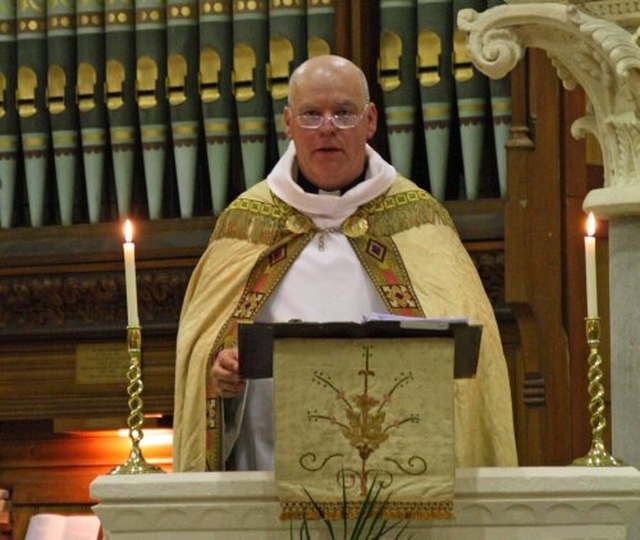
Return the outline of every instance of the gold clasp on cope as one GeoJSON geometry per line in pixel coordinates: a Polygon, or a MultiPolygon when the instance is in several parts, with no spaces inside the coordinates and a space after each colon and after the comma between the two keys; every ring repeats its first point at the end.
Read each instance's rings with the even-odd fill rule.
{"type": "Polygon", "coordinates": [[[326,235],[341,232],[346,236],[352,238],[357,238],[367,233],[369,226],[367,217],[362,215],[353,215],[346,219],[339,228],[333,227],[318,229],[311,219],[304,215],[295,213],[287,217],[286,224],[287,230],[295,234],[302,234],[314,231],[318,233],[318,247],[320,251],[324,251],[326,235]]]}
{"type": "Polygon", "coordinates": [[[297,234],[303,234],[313,230],[315,226],[309,217],[300,214],[295,213],[288,216],[286,222],[286,227],[288,231],[297,234]]]}
{"type": "Polygon", "coordinates": [[[342,232],[348,237],[352,238],[356,238],[362,236],[368,232],[369,228],[369,224],[368,220],[366,216],[359,215],[351,216],[344,221],[341,227],[342,232]]]}

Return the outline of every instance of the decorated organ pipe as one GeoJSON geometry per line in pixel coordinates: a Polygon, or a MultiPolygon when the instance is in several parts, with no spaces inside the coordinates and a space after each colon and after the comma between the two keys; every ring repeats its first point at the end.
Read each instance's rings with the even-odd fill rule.
{"type": "Polygon", "coordinates": [[[47,168],[50,139],[50,127],[49,116],[46,109],[47,56],[46,21],[46,0],[32,0],[17,3],[17,41],[18,45],[17,56],[17,92],[16,101],[20,123],[22,149],[24,157],[24,167],[31,225],[37,227],[44,224],[45,216],[45,203],[49,188],[47,181],[47,168]]]}
{"type": "MultiPolygon", "coordinates": [[[[220,213],[239,191],[264,178],[287,144],[281,119],[292,71],[308,57],[330,53],[343,54],[349,43],[336,34],[336,23],[351,8],[333,0],[26,0],[0,3],[0,179],[0,224],[2,228],[111,220],[129,216],[156,219],[220,213]]],[[[380,15],[380,52],[372,55],[378,66],[363,66],[368,73],[378,72],[369,82],[386,122],[381,123],[388,145],[379,149],[402,173],[415,179],[441,200],[451,197],[506,196],[504,148],[510,125],[510,80],[488,82],[470,64],[463,39],[454,37],[456,10],[463,5],[484,9],[473,0],[380,0],[359,5],[380,15]],[[484,169],[489,159],[495,160],[495,185],[487,188],[484,169]]]]}
{"type": "Polygon", "coordinates": [[[335,10],[335,4],[337,0],[307,0],[307,51],[308,57],[311,57],[335,53],[335,32],[334,28],[335,10]]]}
{"type": "Polygon", "coordinates": [[[448,173],[448,167],[452,119],[453,81],[451,59],[453,28],[450,23],[453,19],[452,0],[418,0],[418,16],[417,75],[419,83],[422,111],[422,119],[426,151],[430,193],[442,202],[446,197],[448,173]]]}
{"type": "MultiPolygon", "coordinates": [[[[507,194],[507,165],[506,144],[510,136],[512,107],[511,102],[511,80],[509,76],[504,76],[503,78],[494,80],[493,78],[489,80],[491,103],[491,115],[493,123],[493,129],[496,158],[496,165],[499,183],[499,191],[502,198],[505,198],[507,194]]],[[[487,9],[503,3],[502,0],[487,0],[487,9]]]]}
{"type": "Polygon", "coordinates": [[[77,107],[75,106],[77,65],[76,52],[76,12],[75,3],[47,0],[47,21],[46,28],[48,61],[47,76],[47,105],[51,126],[51,138],[54,161],[60,219],[61,225],[71,225],[73,220],[73,205],[76,182],[76,170],[79,144],[78,135],[78,120],[77,107]]]}
{"type": "Polygon", "coordinates": [[[153,220],[162,218],[165,171],[169,118],[165,82],[167,78],[166,0],[136,0],[135,26],[136,42],[136,95],[146,190],[149,218],[153,220]]]}
{"type": "Polygon", "coordinates": [[[380,0],[381,33],[380,40],[380,57],[378,63],[378,80],[383,92],[384,109],[391,160],[398,172],[406,177],[411,177],[412,171],[414,140],[414,127],[416,115],[417,85],[415,76],[416,66],[416,0],[380,0]]]}
{"type": "Polygon", "coordinates": [[[267,82],[270,93],[278,152],[281,156],[286,149],[288,144],[283,118],[284,107],[287,103],[289,88],[289,78],[293,70],[307,58],[306,36],[307,38],[305,0],[293,0],[286,2],[279,0],[270,0],[269,9],[269,57],[267,82]]]}
{"type": "MultiPolygon", "coordinates": [[[[494,159],[498,172],[500,194],[505,195],[506,158],[505,144],[510,132],[510,96],[509,79],[492,82],[490,95],[488,79],[473,68],[466,46],[466,37],[454,27],[458,9],[469,6],[481,12],[486,6],[482,0],[430,0],[402,1],[380,0],[380,55],[378,69],[378,78],[384,102],[390,158],[397,170],[405,175],[415,169],[419,153],[413,146],[415,140],[423,140],[427,174],[414,179],[426,186],[438,200],[445,200],[450,193],[459,198],[475,199],[483,195],[483,170],[488,153],[484,145],[489,100],[492,105],[495,154],[488,159],[494,159]],[[415,65],[410,66],[417,78],[422,112],[423,137],[419,137],[415,129],[403,120],[394,100],[399,101],[398,89],[402,87],[403,57],[408,49],[410,57],[415,52],[415,65]],[[414,42],[406,39],[408,35],[415,36],[414,42]]],[[[406,103],[413,103],[412,99],[406,98],[406,103]]],[[[412,118],[409,113],[404,120],[412,118]]]]}
{"type": "Polygon", "coordinates": [[[135,6],[132,0],[106,0],[105,9],[105,95],[109,124],[110,145],[118,212],[120,219],[128,216],[132,209],[132,198],[137,135],[137,112],[135,98],[135,77],[136,71],[135,58],[131,51],[136,51],[135,16],[135,6]]]}
{"type": "MultiPolygon", "coordinates": [[[[471,61],[466,45],[466,37],[461,30],[455,28],[453,44],[453,69],[455,84],[460,134],[461,149],[464,175],[464,191],[467,199],[478,199],[480,192],[480,183],[485,131],[485,124],[488,90],[488,82],[486,77],[476,70],[471,61]]],[[[472,8],[480,12],[486,8],[485,0],[453,0],[454,14],[464,8],[472,8]]]]}
{"type": "Polygon", "coordinates": [[[193,216],[197,169],[200,108],[198,97],[198,73],[193,64],[198,64],[198,0],[167,0],[167,76],[166,89],[168,97],[171,127],[180,212],[180,217],[189,218],[193,216]]]}
{"type": "Polygon", "coordinates": [[[16,19],[16,2],[1,2],[0,7],[0,58],[4,59],[0,66],[0,228],[10,228],[13,222],[15,191],[18,163],[19,139],[19,121],[15,104],[16,100],[17,74],[16,19]]]}
{"type": "Polygon", "coordinates": [[[268,128],[269,120],[269,98],[267,93],[266,70],[268,59],[268,7],[267,0],[259,0],[252,2],[246,2],[242,0],[233,0],[233,37],[234,41],[232,82],[236,105],[245,187],[249,187],[263,179],[266,173],[268,128]]]}
{"type": "Polygon", "coordinates": [[[87,204],[88,222],[97,224],[101,218],[102,197],[104,190],[104,178],[105,160],[107,156],[107,140],[108,124],[104,93],[105,83],[105,48],[103,44],[105,39],[104,26],[105,21],[104,0],[89,0],[77,3],[76,25],[77,29],[77,59],[75,99],[77,104],[80,128],[80,135],[87,204]]]}
{"type": "Polygon", "coordinates": [[[233,133],[234,107],[231,78],[233,63],[232,0],[200,0],[199,11],[199,92],[201,103],[203,125],[213,213],[219,214],[228,203],[231,163],[231,149],[233,133]]]}

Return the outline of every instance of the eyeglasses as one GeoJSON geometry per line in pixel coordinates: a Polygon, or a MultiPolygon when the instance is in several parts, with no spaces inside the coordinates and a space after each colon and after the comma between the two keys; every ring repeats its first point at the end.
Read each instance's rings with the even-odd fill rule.
{"type": "Polygon", "coordinates": [[[316,112],[308,112],[294,116],[300,127],[307,129],[318,129],[324,124],[325,120],[332,122],[335,127],[339,129],[350,129],[355,127],[361,119],[365,112],[370,101],[366,101],[360,113],[356,113],[345,111],[341,111],[327,115],[320,114],[316,112]]]}

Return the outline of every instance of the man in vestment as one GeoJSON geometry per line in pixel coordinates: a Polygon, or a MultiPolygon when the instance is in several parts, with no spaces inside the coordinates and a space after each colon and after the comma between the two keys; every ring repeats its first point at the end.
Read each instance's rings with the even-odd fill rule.
{"type": "Polygon", "coordinates": [[[242,194],[219,217],[209,244],[190,279],[181,315],[177,345],[173,467],[176,471],[273,469],[272,379],[244,381],[238,374],[237,325],[249,321],[282,322],[294,319],[310,322],[344,321],[361,322],[364,315],[374,312],[423,317],[464,317],[483,324],[477,377],[454,382],[455,463],[460,467],[517,465],[508,372],[493,311],[475,268],[459,238],[448,212],[429,194],[401,175],[367,144],[377,129],[377,109],[370,99],[363,71],[345,58],[329,55],[312,58],[300,66],[291,77],[289,100],[283,116],[290,145],[267,178],[242,194]]]}

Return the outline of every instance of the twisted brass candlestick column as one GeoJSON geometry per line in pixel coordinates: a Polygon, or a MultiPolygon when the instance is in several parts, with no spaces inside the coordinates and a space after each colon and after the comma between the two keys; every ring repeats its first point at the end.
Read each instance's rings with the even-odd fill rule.
{"type": "Polygon", "coordinates": [[[164,472],[162,469],[146,462],[140,449],[140,442],[143,437],[142,427],[144,420],[143,411],[143,401],[141,397],[143,386],[141,375],[141,328],[137,326],[127,326],[127,345],[129,360],[129,368],[127,372],[128,383],[127,387],[129,414],[127,421],[132,447],[130,454],[126,462],[113,468],[109,474],[129,474],[160,473],[164,472]]]}
{"type": "Polygon", "coordinates": [[[592,442],[590,451],[584,456],[573,461],[573,465],[594,466],[620,466],[622,462],[613,457],[607,452],[601,435],[606,425],[606,420],[604,416],[604,387],[602,383],[602,371],[601,367],[602,359],[599,352],[600,336],[600,319],[596,317],[587,317],[585,320],[587,341],[590,351],[588,359],[589,368],[588,373],[588,390],[590,398],[589,409],[591,415],[590,420],[592,428],[592,442]]]}

